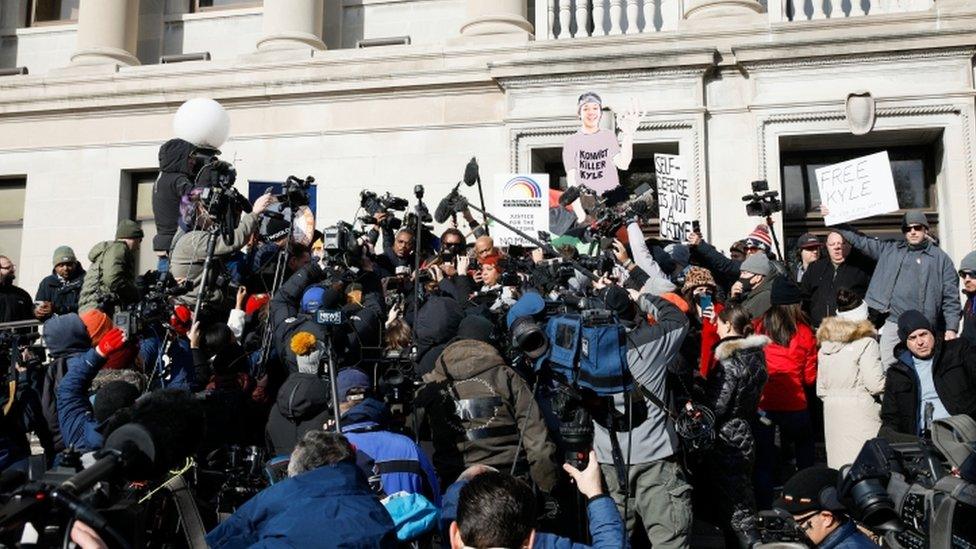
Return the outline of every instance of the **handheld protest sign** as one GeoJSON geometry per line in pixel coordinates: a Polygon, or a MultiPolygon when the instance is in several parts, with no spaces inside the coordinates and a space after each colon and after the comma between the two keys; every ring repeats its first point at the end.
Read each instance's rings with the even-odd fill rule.
{"type": "Polygon", "coordinates": [[[684,161],[680,155],[660,154],[654,154],[660,224],[660,235],[662,239],[682,242],[686,240],[689,233],[693,231],[693,224],[695,220],[696,210],[684,161]]]}
{"type": "MultiPolygon", "coordinates": [[[[500,220],[530,235],[537,235],[541,231],[549,231],[548,193],[549,179],[548,174],[500,174],[495,176],[494,210],[500,220]]],[[[492,233],[497,246],[535,246],[535,244],[526,240],[504,226],[498,226],[492,233]]]]}
{"type": "Polygon", "coordinates": [[[823,167],[815,170],[816,177],[821,203],[830,212],[824,217],[825,225],[829,226],[895,211],[899,208],[887,150],[870,155],[823,167]]]}

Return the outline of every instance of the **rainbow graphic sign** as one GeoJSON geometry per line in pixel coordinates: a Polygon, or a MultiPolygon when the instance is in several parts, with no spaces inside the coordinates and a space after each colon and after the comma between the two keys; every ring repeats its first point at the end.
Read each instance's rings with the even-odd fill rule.
{"type": "Polygon", "coordinates": [[[516,176],[508,181],[505,185],[503,192],[506,198],[527,198],[542,199],[542,189],[535,179],[523,176],[516,176]]]}
{"type": "MultiPolygon", "coordinates": [[[[549,183],[547,174],[498,174],[495,179],[495,209],[502,221],[528,234],[535,236],[541,231],[548,231],[548,191],[549,183]]],[[[492,233],[497,245],[504,246],[518,245],[523,246],[532,246],[529,242],[520,237],[515,233],[503,227],[492,226],[492,233]]]]}

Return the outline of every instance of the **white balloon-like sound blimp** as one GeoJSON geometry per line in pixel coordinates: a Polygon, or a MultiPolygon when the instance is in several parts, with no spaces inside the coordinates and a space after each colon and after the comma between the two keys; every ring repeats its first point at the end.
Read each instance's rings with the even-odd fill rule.
{"type": "Polygon", "coordinates": [[[180,106],[175,115],[173,122],[173,128],[175,136],[203,148],[219,149],[227,139],[229,135],[230,121],[227,111],[215,100],[208,98],[195,98],[187,101],[180,106]]]}

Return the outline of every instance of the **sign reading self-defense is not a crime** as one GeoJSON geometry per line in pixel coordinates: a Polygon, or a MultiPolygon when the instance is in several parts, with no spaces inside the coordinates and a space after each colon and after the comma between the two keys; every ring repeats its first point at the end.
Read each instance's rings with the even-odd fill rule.
{"type": "Polygon", "coordinates": [[[829,214],[825,216],[824,224],[828,226],[895,211],[899,208],[887,150],[870,155],[823,167],[815,170],[816,178],[822,204],[827,207],[829,214]]]}
{"type": "Polygon", "coordinates": [[[682,157],[678,155],[662,154],[654,154],[660,224],[660,234],[662,239],[671,240],[680,242],[685,241],[692,228],[692,223],[695,209],[687,174],[682,157]]]}
{"type": "MultiPolygon", "coordinates": [[[[494,183],[495,187],[494,198],[495,206],[493,210],[500,219],[534,238],[538,238],[539,232],[549,230],[548,196],[549,182],[549,174],[500,174],[495,176],[494,183]]],[[[504,227],[494,223],[491,233],[496,246],[535,246],[526,240],[504,227]]]]}

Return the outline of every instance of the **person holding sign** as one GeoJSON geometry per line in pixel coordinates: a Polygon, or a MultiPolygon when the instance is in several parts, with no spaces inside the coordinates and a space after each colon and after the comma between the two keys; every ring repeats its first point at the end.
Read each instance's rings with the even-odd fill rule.
{"type": "MultiPolygon", "coordinates": [[[[961,316],[958,277],[951,258],[930,239],[928,222],[923,212],[909,211],[904,215],[901,227],[904,237],[904,241],[886,241],[865,236],[848,226],[841,225],[833,227],[851,246],[878,262],[864,298],[869,307],[886,319],[881,331],[881,354],[883,363],[886,367],[895,362],[894,350],[898,342],[898,320],[902,313],[911,310],[920,311],[937,332],[944,333],[944,340],[956,339],[961,316]]],[[[820,210],[826,217],[830,213],[825,205],[820,210]]]]}
{"type": "MultiPolygon", "coordinates": [[[[633,138],[643,114],[634,105],[617,118],[617,125],[621,132],[620,142],[612,131],[600,128],[599,124],[602,117],[602,99],[596,93],[586,92],[579,97],[577,110],[581,123],[580,129],[566,140],[563,147],[563,162],[567,175],[568,186],[583,185],[599,194],[616,189],[620,185],[617,170],[628,170],[633,154],[633,138]]],[[[574,210],[579,216],[582,209],[574,205],[574,210]]]]}

